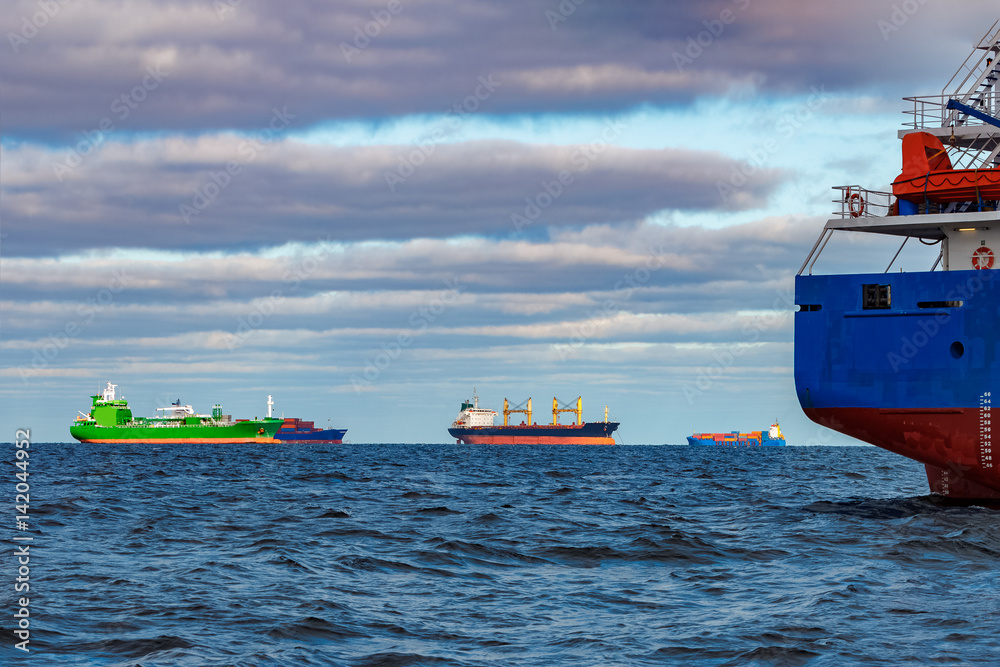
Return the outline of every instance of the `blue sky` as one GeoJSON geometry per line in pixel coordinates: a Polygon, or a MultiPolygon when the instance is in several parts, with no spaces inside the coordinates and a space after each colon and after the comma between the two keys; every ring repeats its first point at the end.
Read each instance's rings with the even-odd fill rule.
{"type": "MultiPolygon", "coordinates": [[[[263,414],[268,393],[282,413],[346,429],[353,442],[448,442],[446,428],[475,387],[484,406],[583,396],[586,419],[600,419],[607,404],[627,444],[681,443],[692,430],[758,430],[778,417],[792,443],[836,444],[847,440],[806,420],[795,402],[792,377],[792,279],[832,210],[832,185],[888,186],[898,171],[902,96],[937,92],[995,18],[987,1],[966,2],[961,13],[943,3],[860,2],[832,3],[747,0],[699,2],[353,1],[348,2],[55,2],[17,2],[2,24],[0,178],[0,349],[8,428],[31,427],[36,440],[66,441],[69,424],[99,387],[112,380],[142,415],[177,398],[206,413],[216,401],[239,418],[263,414]]],[[[883,270],[896,247],[891,241],[847,237],[824,254],[817,271],[883,270]]],[[[908,247],[899,260],[904,268],[929,269],[934,250],[908,247]]]]}

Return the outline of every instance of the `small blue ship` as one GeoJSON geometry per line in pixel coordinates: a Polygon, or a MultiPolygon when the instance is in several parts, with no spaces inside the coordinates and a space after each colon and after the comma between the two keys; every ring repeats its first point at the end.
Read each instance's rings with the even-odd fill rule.
{"type": "Polygon", "coordinates": [[[342,444],[342,440],[348,429],[317,429],[312,421],[306,421],[296,418],[284,418],[284,422],[275,435],[275,439],[286,444],[342,444]]]}
{"type": "Polygon", "coordinates": [[[696,446],[784,446],[786,442],[784,436],[781,432],[779,424],[775,422],[770,427],[768,431],[755,431],[747,433],[741,433],[737,431],[725,433],[695,433],[687,438],[689,445],[696,446]]]}

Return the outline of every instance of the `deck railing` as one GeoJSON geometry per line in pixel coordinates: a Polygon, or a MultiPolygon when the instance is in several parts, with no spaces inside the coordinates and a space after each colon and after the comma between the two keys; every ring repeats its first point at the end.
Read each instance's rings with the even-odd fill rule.
{"type": "MultiPolygon", "coordinates": [[[[904,102],[912,102],[912,109],[903,109],[904,115],[911,116],[912,120],[903,123],[904,127],[917,130],[936,129],[952,126],[959,127],[988,125],[984,120],[968,115],[957,109],[948,109],[947,105],[952,96],[948,95],[931,95],[927,96],[903,97],[904,102]]],[[[984,92],[969,102],[969,106],[990,116],[996,117],[1000,111],[1000,95],[995,91],[984,92]]]]}
{"type": "Polygon", "coordinates": [[[892,193],[866,189],[858,185],[835,186],[833,189],[840,192],[840,198],[832,201],[840,206],[840,211],[835,210],[833,214],[845,218],[874,217],[885,217],[890,215],[893,197],[892,193]]]}

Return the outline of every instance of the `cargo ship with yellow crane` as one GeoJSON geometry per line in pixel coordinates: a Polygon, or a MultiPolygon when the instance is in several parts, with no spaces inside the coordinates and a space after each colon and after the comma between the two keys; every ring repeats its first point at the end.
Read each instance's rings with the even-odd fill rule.
{"type": "Polygon", "coordinates": [[[552,424],[540,425],[532,421],[533,417],[532,401],[530,397],[524,402],[512,408],[508,400],[504,398],[503,425],[495,425],[496,411],[478,407],[478,396],[474,393],[472,402],[466,400],[462,402],[459,415],[448,430],[459,444],[522,445],[615,445],[613,434],[619,427],[619,422],[608,421],[608,408],[605,406],[605,418],[603,422],[583,423],[582,397],[577,398],[573,407],[571,403],[561,406],[557,398],[552,399],[552,424]],[[576,418],[573,424],[559,424],[560,413],[573,413],[576,418]],[[510,416],[514,414],[524,414],[524,420],[519,424],[511,424],[510,416]]]}

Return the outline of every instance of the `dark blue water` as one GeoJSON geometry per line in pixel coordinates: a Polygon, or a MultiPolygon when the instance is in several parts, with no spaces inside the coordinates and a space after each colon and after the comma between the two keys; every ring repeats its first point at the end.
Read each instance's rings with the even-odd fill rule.
{"type": "MultiPolygon", "coordinates": [[[[238,446],[34,445],[31,451],[31,523],[35,527],[31,566],[31,654],[14,650],[12,614],[4,613],[0,663],[28,665],[269,665],[434,666],[463,665],[807,665],[996,664],[999,655],[1000,513],[929,497],[921,466],[875,448],[475,447],[448,445],[238,446]]],[[[13,609],[14,558],[5,557],[3,608],[13,609]]],[[[13,481],[2,492],[13,524],[13,481]]],[[[13,480],[13,447],[7,444],[7,478],[13,480]]],[[[12,553],[15,530],[7,530],[5,553],[12,553]]]]}

